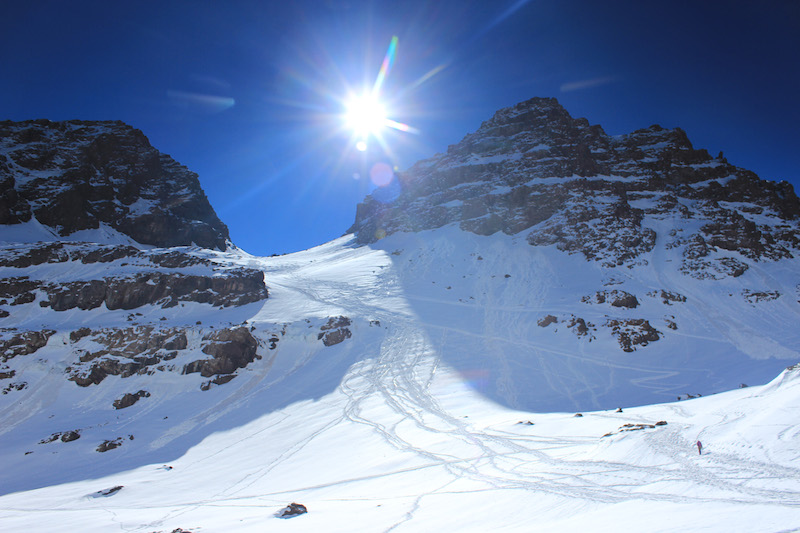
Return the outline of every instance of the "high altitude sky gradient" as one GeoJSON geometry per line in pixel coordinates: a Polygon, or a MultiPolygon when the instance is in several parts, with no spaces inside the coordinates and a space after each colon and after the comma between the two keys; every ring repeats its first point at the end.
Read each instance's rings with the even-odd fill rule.
{"type": "Polygon", "coordinates": [[[731,163],[753,170],[766,180],[789,180],[800,190],[800,103],[800,2],[672,1],[485,0],[387,1],[328,0],[300,1],[141,1],[32,0],[0,4],[0,119],[122,120],[142,130],[156,148],[197,172],[210,201],[238,246],[260,256],[306,249],[342,235],[353,222],[357,203],[372,189],[369,172],[379,162],[401,170],[456,143],[499,109],[536,96],[555,96],[574,117],[583,116],[614,136],[654,124],[684,128],[696,147],[724,153],[731,163]],[[382,143],[369,138],[365,152],[359,151],[343,116],[348,95],[372,90],[393,37],[397,43],[378,93],[387,117],[413,130],[382,129],[382,143]]]}

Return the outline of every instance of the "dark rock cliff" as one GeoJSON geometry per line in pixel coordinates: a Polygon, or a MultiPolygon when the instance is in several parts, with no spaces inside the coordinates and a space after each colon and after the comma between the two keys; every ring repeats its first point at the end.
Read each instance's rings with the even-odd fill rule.
{"type": "Polygon", "coordinates": [[[28,222],[34,218],[60,236],[68,236],[80,230],[98,229],[102,223],[142,244],[164,247],[188,245],[224,250],[229,237],[227,228],[218,218],[200,187],[197,175],[151,146],[142,132],[118,121],[64,121],[33,120],[21,122],[0,121],[0,224],[12,225],[28,222]]]}

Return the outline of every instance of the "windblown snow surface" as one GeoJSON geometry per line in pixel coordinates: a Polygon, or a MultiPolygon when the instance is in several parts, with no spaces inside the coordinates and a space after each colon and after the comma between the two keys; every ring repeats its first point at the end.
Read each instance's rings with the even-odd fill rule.
{"type": "Polygon", "coordinates": [[[718,281],[697,280],[670,269],[670,254],[631,269],[608,269],[547,247],[533,247],[508,235],[482,237],[449,228],[415,234],[395,234],[371,246],[355,246],[351,237],[283,257],[257,258],[238,252],[202,252],[264,271],[270,299],[224,311],[197,304],[147,311],[138,319],[173,325],[247,323],[260,338],[282,331],[279,343],[226,384],[200,391],[201,376],[162,372],[151,376],[111,377],[87,390],[65,379],[67,333],[83,325],[98,327],[124,324],[126,313],[107,310],[15,313],[3,327],[58,329],[45,348],[20,362],[30,387],[0,397],[0,531],[245,532],[610,531],[800,531],[800,368],[781,370],[800,361],[800,325],[794,260],[755,264],[741,277],[718,281]],[[626,354],[602,323],[612,316],[647,317],[661,334],[660,340],[626,354]],[[605,286],[635,293],[642,304],[636,309],[616,309],[579,300],[605,286]],[[316,337],[327,316],[349,316],[353,337],[326,348],[316,337]],[[113,410],[113,399],[142,387],[152,394],[127,409],[113,410]],[[597,326],[589,335],[576,336],[562,318],[572,313],[597,326]],[[79,441],[36,444],[53,432],[82,428],[79,441]],[[687,296],[686,302],[667,305],[646,293],[667,288],[687,296]],[[742,297],[745,290],[778,290],[782,297],[756,303],[742,297]],[[309,513],[280,520],[276,513],[290,502],[306,504],[309,513]],[[122,437],[123,445],[104,454],[93,451],[99,441],[122,437]],[[563,317],[545,328],[536,323],[548,314],[563,317]],[[660,318],[678,323],[678,329],[666,328],[660,318]]]}

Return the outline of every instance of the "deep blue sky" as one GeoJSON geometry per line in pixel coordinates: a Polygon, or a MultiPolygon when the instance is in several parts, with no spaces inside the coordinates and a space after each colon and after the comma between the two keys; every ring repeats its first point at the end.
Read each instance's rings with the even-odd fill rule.
{"type": "Polygon", "coordinates": [[[556,96],[573,116],[584,116],[614,136],[657,123],[686,130],[695,147],[724,152],[731,163],[748,168],[769,180],[787,179],[799,190],[800,95],[800,2],[670,1],[487,0],[359,2],[355,0],[279,1],[26,1],[0,5],[0,119],[120,119],[142,130],[155,147],[197,172],[210,201],[240,247],[259,256],[302,250],[340,236],[353,223],[356,205],[370,189],[367,170],[381,160],[402,169],[457,142],[497,110],[534,96],[556,96]],[[366,153],[356,152],[339,116],[347,90],[372,84],[393,35],[399,38],[395,62],[381,91],[392,118],[420,129],[417,135],[389,130],[384,134],[390,155],[373,142],[366,153]]]}

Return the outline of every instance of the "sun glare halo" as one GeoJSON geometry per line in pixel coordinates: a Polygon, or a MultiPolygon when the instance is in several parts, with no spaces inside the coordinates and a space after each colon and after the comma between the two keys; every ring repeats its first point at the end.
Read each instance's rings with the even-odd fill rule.
{"type": "Polygon", "coordinates": [[[364,139],[371,134],[376,136],[386,124],[386,112],[384,108],[373,95],[366,94],[359,97],[354,97],[347,103],[346,108],[345,119],[347,124],[356,134],[359,138],[364,139]]]}

